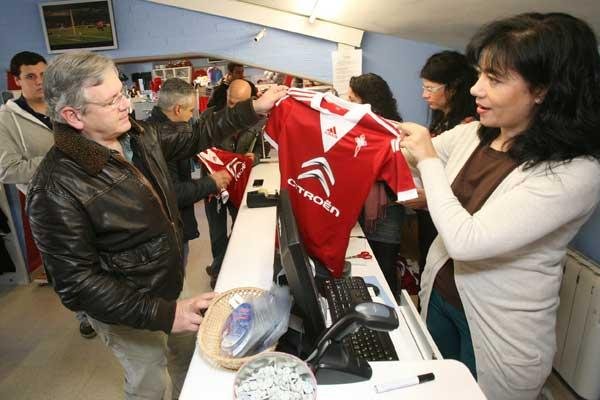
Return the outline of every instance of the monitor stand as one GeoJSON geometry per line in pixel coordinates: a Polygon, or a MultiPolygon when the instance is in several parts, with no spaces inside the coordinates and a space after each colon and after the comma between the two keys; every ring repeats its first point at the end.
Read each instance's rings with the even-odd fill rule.
{"type": "Polygon", "coordinates": [[[279,351],[294,355],[304,360],[308,357],[310,353],[313,349],[316,338],[310,337],[304,330],[302,319],[294,314],[293,308],[290,317],[290,323],[288,329],[284,335],[280,337],[275,351],[279,351]]]}
{"type": "MultiPolygon", "coordinates": [[[[302,359],[306,359],[314,348],[316,341],[321,333],[311,335],[305,331],[302,320],[298,315],[301,315],[294,305],[291,311],[289,328],[285,334],[279,340],[276,350],[295,355],[302,359]]],[[[315,275],[315,281],[319,290],[322,286],[324,281],[332,278],[332,276],[324,264],[315,259],[311,259],[311,263],[314,267],[315,275]]],[[[287,279],[283,271],[280,254],[277,248],[274,255],[273,274],[273,282],[279,285],[288,285],[287,279]]],[[[350,276],[351,265],[349,261],[345,261],[343,277],[350,276]]]]}
{"type": "MultiPolygon", "coordinates": [[[[318,260],[314,259],[310,259],[314,263],[315,269],[315,280],[320,288],[324,280],[333,278],[330,272],[325,265],[318,260]]],[[[346,260],[344,263],[344,266],[341,278],[347,278],[351,276],[351,262],[346,260]]]]}

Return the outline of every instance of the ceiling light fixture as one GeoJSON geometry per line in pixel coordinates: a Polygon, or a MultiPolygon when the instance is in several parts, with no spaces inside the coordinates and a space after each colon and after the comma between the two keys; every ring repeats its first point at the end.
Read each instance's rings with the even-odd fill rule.
{"type": "Polygon", "coordinates": [[[314,23],[316,19],[316,13],[320,0],[316,0],[311,13],[309,17],[309,23],[314,23]]]}

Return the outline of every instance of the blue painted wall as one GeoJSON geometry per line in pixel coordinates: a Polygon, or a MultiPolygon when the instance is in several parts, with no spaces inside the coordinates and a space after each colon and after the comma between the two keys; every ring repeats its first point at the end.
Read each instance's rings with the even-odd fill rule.
{"type": "MultiPolygon", "coordinates": [[[[189,52],[205,53],[271,69],[314,78],[326,82],[331,82],[331,52],[337,49],[336,43],[270,28],[261,42],[255,43],[251,40],[262,27],[257,25],[161,5],[141,0],[113,0],[119,46],[117,50],[102,52],[109,56],[118,58],[161,55],[189,52]]],[[[390,85],[398,102],[399,108],[405,119],[425,124],[427,117],[427,109],[420,97],[421,92],[418,72],[428,56],[442,49],[436,46],[400,39],[395,37],[372,33],[365,33],[362,46],[363,52],[363,71],[380,74],[390,85]]],[[[39,0],[3,0],[0,24],[0,67],[5,70],[9,67],[10,58],[18,51],[27,50],[34,51],[51,58],[46,51],[38,8],[39,0]]],[[[575,239],[574,247],[600,263],[600,248],[597,244],[600,236],[600,210],[575,239]]],[[[0,91],[6,88],[5,78],[0,78],[0,91]]]]}
{"type": "MultiPolygon", "coordinates": [[[[331,51],[336,50],[336,43],[270,28],[264,38],[256,44],[252,39],[262,27],[257,25],[153,3],[141,0],[116,0],[113,4],[119,49],[101,52],[115,58],[161,55],[188,52],[200,52],[270,68],[291,73],[307,75],[323,81],[331,81],[331,51]]],[[[25,49],[47,55],[38,8],[39,0],[2,0],[2,22],[0,22],[0,65],[7,69],[12,54],[25,49]]],[[[3,78],[2,87],[6,87],[3,78]]]]}
{"type": "MultiPolygon", "coordinates": [[[[119,49],[101,52],[115,58],[143,56],[153,56],[189,52],[205,53],[292,74],[310,77],[323,82],[331,82],[331,52],[337,49],[337,45],[332,42],[270,28],[261,42],[255,43],[252,39],[262,27],[257,25],[139,0],[115,0],[113,4],[119,49]]],[[[426,121],[426,108],[420,97],[418,71],[427,57],[440,48],[434,46],[405,40],[390,36],[366,33],[363,42],[364,60],[363,71],[380,73],[391,85],[405,119],[423,123],[426,121]]],[[[51,59],[46,50],[38,8],[39,0],[2,0],[3,17],[0,23],[0,67],[8,69],[11,56],[21,50],[35,51],[51,59]]],[[[0,79],[0,89],[4,89],[6,85],[5,79],[0,79]]]]}
{"type": "Polygon", "coordinates": [[[582,228],[571,244],[571,246],[600,265],[600,208],[597,208],[595,212],[587,223],[582,228]]]}
{"type": "Polygon", "coordinates": [[[372,72],[383,77],[389,84],[397,100],[400,113],[405,120],[425,124],[427,120],[427,104],[421,100],[421,81],[419,77],[419,73],[427,58],[431,55],[444,49],[437,46],[405,40],[391,36],[373,33],[365,33],[362,44],[363,52],[363,73],[372,72]]]}

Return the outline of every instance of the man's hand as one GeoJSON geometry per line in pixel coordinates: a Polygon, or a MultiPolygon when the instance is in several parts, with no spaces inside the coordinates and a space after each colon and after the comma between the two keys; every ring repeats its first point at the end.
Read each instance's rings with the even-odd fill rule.
{"type": "Polygon", "coordinates": [[[211,174],[210,177],[214,180],[216,184],[218,189],[224,189],[228,186],[232,179],[231,175],[226,171],[224,170],[220,170],[222,171],[217,171],[211,174]]]}
{"type": "Polygon", "coordinates": [[[243,155],[251,159],[251,160],[254,164],[255,158],[255,154],[251,152],[247,153],[246,153],[243,155]]]}
{"type": "Polygon", "coordinates": [[[255,112],[259,114],[263,114],[269,112],[274,106],[276,102],[287,94],[288,87],[283,85],[273,85],[261,96],[257,99],[253,100],[253,105],[255,112]]]}
{"type": "Polygon", "coordinates": [[[424,189],[420,188],[415,189],[417,190],[418,198],[413,199],[406,201],[400,202],[403,206],[408,207],[412,209],[426,209],[427,207],[426,195],[425,194],[424,189]]]}
{"type": "Polygon", "coordinates": [[[216,294],[215,292],[208,292],[192,298],[177,301],[175,317],[171,331],[171,333],[193,332],[197,332],[202,321],[201,311],[207,308],[216,294]]]}

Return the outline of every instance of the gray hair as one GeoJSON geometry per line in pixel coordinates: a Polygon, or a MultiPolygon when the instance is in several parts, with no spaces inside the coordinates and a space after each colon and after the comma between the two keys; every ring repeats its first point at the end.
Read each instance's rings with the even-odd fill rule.
{"type": "Polygon", "coordinates": [[[62,123],[67,123],[59,113],[66,106],[80,109],[85,112],[86,99],[84,89],[102,84],[107,71],[112,69],[117,73],[117,68],[112,60],[104,56],[89,52],[73,52],[61,54],[51,61],[44,75],[44,94],[48,107],[48,114],[52,120],[62,123]]]}
{"type": "Polygon", "coordinates": [[[169,78],[161,86],[159,93],[157,106],[163,111],[169,110],[170,109],[178,104],[187,104],[194,100],[193,97],[195,93],[194,87],[190,84],[178,78],[169,78]]]}

